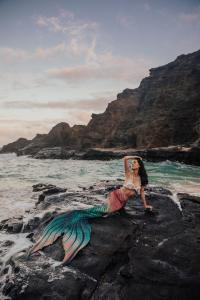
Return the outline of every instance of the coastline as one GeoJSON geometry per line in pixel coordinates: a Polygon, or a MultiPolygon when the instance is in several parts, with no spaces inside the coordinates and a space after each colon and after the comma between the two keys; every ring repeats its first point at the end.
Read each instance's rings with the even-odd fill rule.
{"type": "Polygon", "coordinates": [[[144,148],[137,149],[137,148],[100,148],[93,148],[77,150],[78,149],[71,149],[64,147],[46,147],[30,153],[26,154],[21,151],[16,152],[17,155],[29,155],[33,158],[40,159],[72,159],[95,160],[104,160],[119,159],[126,155],[139,155],[144,159],[148,161],[154,162],[158,162],[166,160],[176,161],[184,163],[193,165],[200,166],[200,147],[192,147],[179,145],[173,146],[174,145],[166,147],[144,148]]]}

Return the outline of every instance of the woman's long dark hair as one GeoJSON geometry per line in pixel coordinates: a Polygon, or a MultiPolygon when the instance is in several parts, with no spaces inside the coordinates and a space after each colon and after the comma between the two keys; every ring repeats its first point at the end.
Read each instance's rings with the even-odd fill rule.
{"type": "Polygon", "coordinates": [[[146,170],[144,166],[144,165],[143,161],[139,158],[134,158],[138,161],[140,168],[139,166],[139,170],[138,173],[141,178],[141,185],[144,186],[148,184],[148,178],[146,170]]]}

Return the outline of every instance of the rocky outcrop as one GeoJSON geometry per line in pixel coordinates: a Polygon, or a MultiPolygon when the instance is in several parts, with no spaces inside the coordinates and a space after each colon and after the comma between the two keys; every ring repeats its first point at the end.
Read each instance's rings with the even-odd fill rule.
{"type": "Polygon", "coordinates": [[[200,105],[199,101],[200,93],[200,50],[190,54],[178,56],[176,60],[160,67],[150,69],[150,76],[142,80],[139,87],[140,97],[139,115],[143,122],[140,126],[137,127],[137,133],[141,135],[138,140],[138,145],[155,146],[162,146],[191,143],[200,137],[198,131],[200,115],[200,105]]]}
{"type": "Polygon", "coordinates": [[[126,89],[121,93],[117,95],[117,99],[109,103],[105,111],[100,114],[92,114],[92,118],[87,126],[77,125],[71,127],[66,123],[63,122],[53,127],[51,131],[40,139],[34,138],[29,145],[20,150],[18,147],[18,154],[34,154],[44,147],[64,146],[73,149],[83,149],[95,147],[133,147],[138,149],[142,148],[163,147],[174,145],[192,146],[199,147],[200,133],[200,50],[193,53],[178,56],[175,60],[165,65],[155,68],[150,69],[150,75],[143,79],[137,89],[126,89]]]}
{"type": "MultiPolygon", "coordinates": [[[[66,266],[60,264],[64,255],[60,238],[52,245],[46,248],[41,253],[35,253],[27,260],[26,249],[12,255],[1,268],[1,289],[4,294],[16,300],[52,299],[121,299],[134,300],[146,299],[148,294],[148,300],[162,299],[171,300],[181,299],[186,300],[191,299],[195,300],[199,299],[200,291],[200,243],[199,238],[200,222],[199,218],[200,198],[184,194],[178,194],[183,211],[179,210],[177,204],[173,200],[171,192],[161,187],[155,187],[147,186],[146,191],[146,196],[154,208],[154,213],[145,212],[139,198],[130,199],[125,208],[114,214],[99,218],[91,219],[92,231],[91,241],[85,248],[81,250],[71,263],[66,266]]],[[[35,191],[41,191],[40,198],[32,212],[29,213],[29,217],[19,218],[19,231],[26,232],[26,239],[34,241],[46,224],[56,215],[69,207],[70,203],[93,205],[101,203],[109,192],[117,186],[121,186],[122,182],[119,178],[116,182],[102,182],[88,189],[83,187],[82,191],[64,191],[51,185],[47,186],[40,184],[33,186],[35,191]]],[[[5,255],[13,245],[8,233],[7,240],[0,244],[1,253],[5,255]]],[[[1,230],[12,232],[11,228],[12,218],[1,223],[1,230]]]]}
{"type": "Polygon", "coordinates": [[[122,93],[117,95],[117,99],[108,104],[105,112],[101,114],[92,114],[92,120],[87,124],[86,137],[87,141],[86,145],[84,140],[83,142],[83,146],[87,146],[95,145],[96,147],[100,146],[107,147],[113,147],[124,146],[137,147],[137,139],[135,133],[134,125],[134,120],[137,115],[137,111],[139,104],[138,92],[136,88],[135,90],[125,89],[122,93]]]}
{"type": "MultiPolygon", "coordinates": [[[[87,126],[81,125],[75,125],[71,128],[68,123],[62,122],[55,126],[50,130],[48,134],[37,134],[35,138],[25,147],[17,149],[16,153],[19,155],[25,154],[28,155],[34,155],[38,153],[38,157],[42,156],[41,155],[41,152],[48,151],[55,151],[53,150],[49,150],[52,149],[57,148],[58,149],[62,147],[65,149],[69,149],[73,148],[77,149],[81,148],[81,142],[85,133],[85,127],[87,126]]],[[[62,152],[65,150],[61,151],[59,155],[62,156],[62,152]]],[[[56,156],[53,158],[57,158],[56,156]]]]}
{"type": "Polygon", "coordinates": [[[45,138],[45,142],[47,146],[67,146],[70,148],[78,148],[80,145],[80,140],[82,140],[85,130],[86,126],[82,125],[75,125],[71,128],[68,123],[62,122],[52,128],[45,138]]]}
{"type": "Polygon", "coordinates": [[[46,136],[46,134],[37,134],[30,142],[27,146],[23,147],[17,149],[16,154],[19,155],[24,155],[33,154],[33,155],[37,153],[40,149],[46,146],[44,139],[46,136]]]}
{"type": "Polygon", "coordinates": [[[118,159],[122,158],[126,155],[139,155],[144,159],[148,161],[156,162],[168,160],[175,161],[188,164],[200,166],[200,147],[191,147],[173,146],[171,147],[163,147],[147,149],[140,150],[134,149],[100,148],[93,148],[82,150],[83,151],[77,150],[69,150],[62,147],[44,148],[32,156],[38,159],[68,159],[73,158],[71,159],[94,160],[105,160],[118,159]]]}
{"type": "Polygon", "coordinates": [[[117,99],[111,103],[103,114],[92,115],[92,119],[87,126],[88,134],[94,142],[96,146],[112,147],[123,146],[136,147],[138,148],[143,147],[148,148],[182,144],[184,145],[193,143],[200,138],[199,131],[200,107],[200,50],[190,54],[178,56],[176,60],[166,65],[159,67],[150,69],[150,75],[142,80],[138,88],[133,90],[127,89],[117,96],[117,99]]]}
{"type": "Polygon", "coordinates": [[[3,146],[0,151],[0,153],[10,153],[14,152],[17,153],[18,149],[20,149],[26,147],[29,143],[30,145],[31,140],[28,140],[24,138],[19,138],[19,139],[13,142],[3,146]]]}

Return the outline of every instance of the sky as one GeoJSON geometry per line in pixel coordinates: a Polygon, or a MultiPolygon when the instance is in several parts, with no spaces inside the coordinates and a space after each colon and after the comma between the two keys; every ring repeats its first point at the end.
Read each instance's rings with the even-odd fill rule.
{"type": "Polygon", "coordinates": [[[0,0],[0,146],[14,141],[21,137],[31,139],[38,133],[48,133],[52,127],[61,122],[67,122],[71,127],[75,124],[87,124],[91,118],[91,113],[102,113],[106,108],[108,103],[116,99],[117,94],[128,88],[137,88],[143,78],[149,76],[149,69],[167,64],[175,59],[178,55],[191,53],[200,49],[200,0],[102,0],[36,0],[32,1],[22,0],[0,0]]]}

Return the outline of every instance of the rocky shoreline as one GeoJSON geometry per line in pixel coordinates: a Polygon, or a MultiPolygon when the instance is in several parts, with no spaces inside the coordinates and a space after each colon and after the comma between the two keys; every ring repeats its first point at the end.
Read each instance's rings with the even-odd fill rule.
{"type": "Polygon", "coordinates": [[[152,300],[159,299],[174,300],[180,299],[187,300],[200,298],[200,218],[200,197],[178,193],[182,211],[174,201],[171,192],[161,187],[149,186],[145,190],[147,199],[154,206],[154,213],[148,213],[144,211],[139,198],[130,199],[124,209],[112,215],[91,220],[92,230],[91,240],[87,247],[81,250],[73,261],[67,267],[60,264],[63,257],[63,251],[60,238],[56,243],[40,252],[33,255],[27,260],[25,248],[9,257],[9,253],[14,243],[11,237],[15,235],[22,234],[29,243],[36,240],[43,227],[56,215],[63,211],[70,210],[70,206],[79,208],[99,204],[104,201],[108,193],[117,187],[121,186],[122,182],[120,179],[116,181],[103,181],[88,188],[82,187],[82,191],[73,191],[51,185],[38,184],[33,186],[33,191],[38,193],[38,199],[33,209],[26,212],[24,216],[8,219],[0,222],[0,233],[6,234],[6,240],[0,242],[0,250],[2,258],[7,255],[7,261],[1,261],[1,274],[0,287],[4,295],[16,300],[73,299],[133,299],[138,300],[145,299],[152,300]]]}
{"type": "MultiPolygon", "coordinates": [[[[167,160],[176,161],[188,164],[200,166],[200,147],[170,146],[172,147],[163,147],[147,149],[135,149],[131,148],[127,149],[113,148],[92,148],[85,150],[75,150],[69,149],[62,147],[58,147],[44,148],[40,150],[36,153],[30,154],[30,158],[31,157],[38,159],[72,159],[95,160],[104,160],[119,159],[127,155],[139,155],[144,159],[148,161],[157,162],[167,160]]],[[[17,152],[17,156],[22,154],[17,152]]]]}
{"type": "Polygon", "coordinates": [[[173,145],[165,147],[143,148],[126,148],[122,147],[104,148],[95,147],[91,148],[81,149],[72,149],[68,147],[63,146],[45,147],[37,146],[39,147],[31,147],[28,151],[23,150],[23,148],[20,148],[18,144],[13,145],[9,148],[5,148],[5,147],[0,150],[0,154],[9,153],[16,153],[17,156],[28,156],[37,159],[69,159],[96,160],[104,160],[119,159],[126,155],[139,155],[144,159],[148,161],[154,162],[158,162],[168,160],[173,161],[177,161],[182,163],[200,166],[200,149],[199,145],[173,145]]]}

